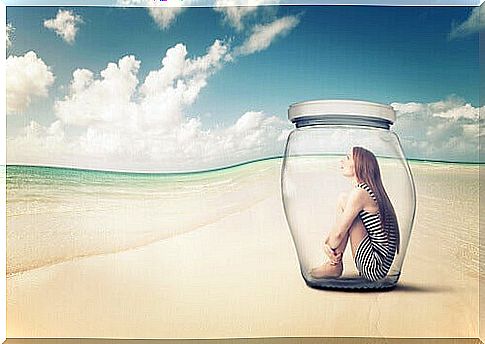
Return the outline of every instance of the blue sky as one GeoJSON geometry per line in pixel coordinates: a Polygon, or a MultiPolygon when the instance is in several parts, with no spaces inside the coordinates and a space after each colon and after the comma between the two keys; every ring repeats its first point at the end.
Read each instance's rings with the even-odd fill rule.
{"type": "MultiPolygon", "coordinates": [[[[93,78],[101,80],[100,72],[111,62],[116,63],[125,56],[132,55],[140,63],[136,76],[140,88],[150,71],[159,70],[166,52],[180,43],[185,46],[188,60],[204,56],[217,38],[229,47],[233,61],[213,66],[214,70],[203,76],[204,83],[193,101],[185,102],[181,111],[182,123],[198,118],[198,130],[231,128],[246,112],[259,113],[256,120],[279,119],[276,130],[285,130],[286,112],[289,105],[295,102],[312,99],[357,99],[398,105],[404,125],[398,132],[402,131],[406,153],[415,158],[469,161],[476,161],[477,149],[473,150],[473,142],[478,143],[478,127],[474,137],[462,137],[466,144],[455,153],[444,150],[419,151],[429,139],[437,136],[425,131],[422,137],[412,137],[411,118],[422,117],[422,125],[444,124],[457,141],[477,121],[469,112],[478,113],[479,103],[479,28],[469,26],[475,7],[315,6],[262,6],[249,14],[239,17],[242,29],[230,22],[228,13],[207,8],[189,8],[177,14],[167,27],[162,28],[150,11],[145,8],[87,7],[7,7],[7,22],[13,27],[7,57],[22,57],[32,50],[55,78],[47,87],[47,95],[34,94],[27,105],[13,111],[7,118],[7,137],[13,140],[25,134],[25,128],[34,122],[46,130],[57,120],[62,119],[64,140],[79,138],[91,127],[66,121],[54,105],[67,97],[75,99],[69,88],[75,69],[87,69],[93,72],[93,78]],[[256,32],[281,19],[292,19],[291,24],[272,37],[268,46],[250,53],[237,54],[237,47],[244,46],[256,32]],[[56,17],[60,10],[67,11],[77,17],[75,38],[70,42],[45,25],[45,21],[56,17]]],[[[7,156],[7,161],[50,163],[37,152],[26,152],[17,140],[9,143],[14,148],[7,156]]],[[[255,155],[278,154],[278,147],[255,149],[255,155]]],[[[155,163],[146,168],[171,169],[170,164],[155,163]]],[[[227,151],[224,158],[207,160],[207,165],[227,162],[227,151]]],[[[241,153],[239,159],[260,157],[241,153]]],[[[258,140],[256,145],[263,145],[264,141],[258,140]]]]}

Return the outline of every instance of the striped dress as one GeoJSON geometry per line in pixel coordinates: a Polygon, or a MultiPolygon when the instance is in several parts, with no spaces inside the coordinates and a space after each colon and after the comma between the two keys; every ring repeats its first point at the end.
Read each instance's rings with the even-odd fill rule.
{"type": "MultiPolygon", "coordinates": [[[[355,256],[355,260],[356,266],[361,276],[371,281],[376,281],[385,277],[389,271],[396,253],[397,243],[396,229],[388,227],[388,224],[393,227],[391,220],[386,221],[386,226],[389,233],[389,237],[383,227],[379,215],[379,211],[375,213],[371,213],[361,209],[359,216],[367,232],[367,234],[359,244],[355,256]]],[[[371,188],[365,183],[361,183],[356,186],[368,192],[371,197],[377,204],[377,200],[371,188]]]]}

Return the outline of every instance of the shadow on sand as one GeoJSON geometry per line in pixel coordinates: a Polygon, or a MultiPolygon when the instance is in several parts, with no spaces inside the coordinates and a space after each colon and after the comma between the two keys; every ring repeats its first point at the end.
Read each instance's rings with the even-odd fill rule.
{"type": "Polygon", "coordinates": [[[443,292],[449,292],[454,291],[452,290],[454,289],[449,286],[431,285],[418,285],[410,283],[398,283],[394,289],[393,290],[397,292],[430,292],[434,293],[443,292]]]}

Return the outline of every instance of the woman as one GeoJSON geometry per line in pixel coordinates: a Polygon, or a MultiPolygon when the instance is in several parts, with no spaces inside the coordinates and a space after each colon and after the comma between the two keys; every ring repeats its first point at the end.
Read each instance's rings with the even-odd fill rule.
{"type": "Polygon", "coordinates": [[[352,254],[359,274],[366,279],[373,281],[379,280],[387,275],[396,253],[399,253],[399,232],[396,214],[382,183],[378,162],[373,153],[361,147],[353,147],[352,151],[341,162],[341,168],[343,175],[351,179],[354,186],[349,195],[341,195],[338,202],[336,223],[330,232],[324,243],[324,251],[329,258],[328,262],[311,271],[311,275],[315,278],[337,278],[341,276],[343,271],[342,257],[350,237],[352,254]]]}

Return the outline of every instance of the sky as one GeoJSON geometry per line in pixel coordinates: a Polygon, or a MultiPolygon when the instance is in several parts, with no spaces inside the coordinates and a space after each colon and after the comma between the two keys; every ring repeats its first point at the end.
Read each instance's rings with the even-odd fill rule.
{"type": "MultiPolygon", "coordinates": [[[[397,120],[392,129],[399,134],[406,157],[417,159],[478,162],[479,110],[483,105],[479,99],[479,34],[485,27],[478,19],[480,10],[484,14],[485,6],[418,6],[277,6],[277,0],[270,6],[258,6],[258,0],[251,0],[246,7],[167,8],[161,7],[7,7],[7,59],[6,68],[7,108],[7,164],[46,165],[118,170],[155,171],[202,170],[282,154],[286,138],[293,126],[287,119],[287,108],[292,103],[313,99],[355,99],[390,104],[397,110],[397,120]]],[[[123,6],[153,4],[144,0],[121,0],[115,4],[123,6]]],[[[224,5],[224,0],[218,0],[215,5],[224,5]]]]}

